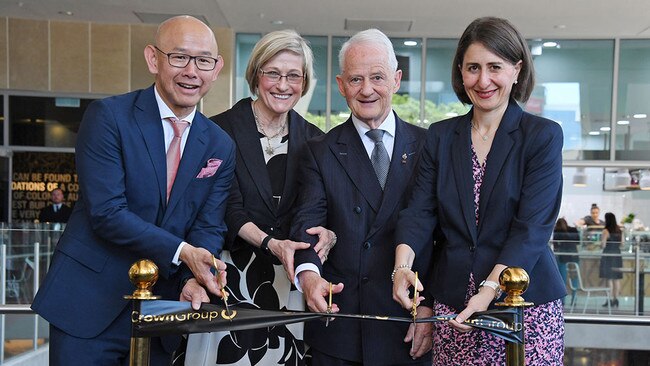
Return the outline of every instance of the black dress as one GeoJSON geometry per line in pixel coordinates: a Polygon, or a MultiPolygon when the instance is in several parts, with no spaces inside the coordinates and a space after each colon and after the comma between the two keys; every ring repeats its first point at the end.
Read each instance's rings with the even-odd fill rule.
{"type": "Polygon", "coordinates": [[[621,232],[617,233],[610,233],[605,247],[603,250],[603,254],[620,254],[616,256],[603,256],[600,263],[599,274],[600,278],[609,279],[622,279],[622,272],[613,270],[613,268],[620,268],[623,266],[620,248],[621,242],[621,232]]]}

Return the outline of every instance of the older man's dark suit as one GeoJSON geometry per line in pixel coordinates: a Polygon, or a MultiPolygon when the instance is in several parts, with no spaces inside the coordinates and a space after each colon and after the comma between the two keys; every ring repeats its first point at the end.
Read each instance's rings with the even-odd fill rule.
{"type": "MultiPolygon", "coordinates": [[[[420,152],[426,131],[396,118],[395,139],[388,178],[383,193],[367,153],[351,119],[322,136],[308,142],[300,177],[301,189],[298,212],[292,230],[292,239],[314,244],[317,239],[304,234],[307,228],[320,225],[334,231],[338,237],[337,245],[329,252],[329,258],[322,267],[314,250],[309,249],[296,252],[296,266],[302,263],[310,262],[320,267],[323,278],[334,283],[343,282],[345,289],[333,299],[343,313],[408,316],[408,312],[391,298],[392,285],[390,275],[393,268],[395,250],[394,233],[398,212],[405,207],[409,197],[420,152]]],[[[409,356],[410,345],[403,342],[409,324],[404,324],[338,319],[327,326],[322,322],[308,322],[305,326],[305,342],[320,352],[341,359],[372,365],[430,364],[430,357],[426,355],[415,363],[409,356]]]]}
{"type": "MultiPolygon", "coordinates": [[[[197,111],[188,136],[169,201],[166,197],[166,157],[162,123],[153,87],[93,102],[86,111],[80,128],[76,148],[76,162],[80,186],[80,197],[54,253],[50,269],[32,305],[33,309],[60,330],[77,338],[94,338],[120,319],[129,303],[123,296],[132,293],[134,289],[128,278],[128,269],[140,258],[152,259],[158,266],[160,277],[152,291],[164,299],[179,300],[181,277],[188,273],[185,265],[178,267],[171,262],[181,240],[217,253],[223,245],[226,227],[223,220],[235,163],[234,144],[225,132],[197,111]],[[223,162],[212,177],[196,178],[209,159],[219,159],[223,162]]],[[[128,340],[130,332],[127,326],[123,336],[128,340]]],[[[170,341],[167,350],[174,346],[170,341]]]]}

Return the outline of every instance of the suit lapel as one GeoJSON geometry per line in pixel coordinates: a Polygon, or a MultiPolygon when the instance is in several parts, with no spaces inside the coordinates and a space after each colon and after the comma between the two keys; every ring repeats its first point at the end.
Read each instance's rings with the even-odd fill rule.
{"type": "Polygon", "coordinates": [[[293,111],[289,111],[289,119],[288,123],[289,131],[288,148],[286,172],[286,176],[282,194],[282,198],[278,207],[277,212],[278,216],[283,214],[293,206],[293,201],[296,196],[297,189],[296,184],[297,180],[295,176],[300,159],[300,147],[302,146],[302,142],[306,140],[305,132],[293,111]]]}
{"type": "Polygon", "coordinates": [[[241,155],[242,160],[252,179],[263,200],[264,203],[271,212],[275,212],[274,205],[272,199],[272,191],[270,179],[267,173],[267,167],[260,144],[260,139],[253,115],[250,102],[245,104],[238,111],[238,119],[236,123],[232,123],[233,139],[238,142],[238,150],[241,155]]]}
{"type": "Polygon", "coordinates": [[[383,226],[386,221],[392,216],[405,191],[411,180],[411,176],[417,161],[418,145],[417,136],[408,129],[405,122],[400,119],[396,115],[396,129],[393,149],[389,171],[380,208],[375,220],[367,236],[372,235],[383,226]]]}
{"type": "MultiPolygon", "coordinates": [[[[474,182],[472,172],[473,170],[471,156],[471,149],[470,124],[472,113],[470,112],[458,120],[456,126],[451,148],[453,172],[456,184],[459,188],[458,191],[461,208],[468,230],[471,234],[475,244],[477,241],[477,232],[474,205],[474,195],[473,184],[474,182]]],[[[445,174],[445,172],[439,172],[439,174],[445,174]]]]}
{"type": "Polygon", "coordinates": [[[480,218],[486,214],[485,209],[499,177],[515,141],[512,132],[518,129],[520,120],[522,115],[522,109],[513,101],[511,101],[504,115],[496,132],[495,137],[487,157],[485,173],[481,187],[479,214],[479,231],[480,231],[482,220],[480,218]]]}
{"type": "Polygon", "coordinates": [[[153,85],[140,93],[135,103],[134,116],[139,129],[143,136],[144,144],[154,167],[157,183],[159,190],[159,197],[163,207],[166,200],[166,157],[162,124],[159,110],[158,109],[153,90],[153,85]]]}
{"type": "Polygon", "coordinates": [[[342,127],[338,138],[336,144],[330,146],[333,153],[357,189],[364,197],[375,212],[379,210],[383,193],[377,179],[369,158],[356,129],[355,129],[351,119],[348,119],[342,127]]]}

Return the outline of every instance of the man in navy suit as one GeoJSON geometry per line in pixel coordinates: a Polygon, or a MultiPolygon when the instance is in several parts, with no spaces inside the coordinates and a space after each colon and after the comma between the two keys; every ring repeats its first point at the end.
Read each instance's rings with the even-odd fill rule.
{"type": "Polygon", "coordinates": [[[51,223],[67,223],[72,211],[72,209],[63,203],[64,199],[63,191],[59,188],[55,188],[55,189],[51,191],[51,198],[52,204],[45,207],[40,211],[39,216],[39,222],[44,223],[50,222],[51,223]]]}
{"type": "MultiPolygon", "coordinates": [[[[402,70],[397,70],[397,60],[390,40],[377,29],[359,32],[343,45],[339,58],[341,74],[336,77],[340,93],[345,97],[352,114],[351,118],[325,135],[308,141],[301,172],[299,207],[292,229],[292,239],[315,244],[317,238],[306,234],[305,230],[314,226],[324,226],[337,233],[337,245],[330,251],[328,259],[322,265],[314,249],[296,251],[297,279],[311,311],[328,311],[329,282],[334,282],[332,311],[378,315],[409,316],[408,312],[395,305],[391,297],[391,273],[394,268],[394,232],[398,212],[406,206],[413,182],[413,175],[424,139],[425,131],[400,119],[392,110],[392,95],[399,90],[402,70]],[[376,141],[368,136],[374,133],[379,136],[376,141]]],[[[327,325],[321,322],[310,322],[305,325],[305,341],[312,348],[312,365],[430,365],[430,326],[418,324],[412,347],[413,329],[404,324],[337,319],[327,325]]],[[[421,305],[418,315],[427,317],[432,311],[421,305]]]]}
{"type": "MultiPolygon", "coordinates": [[[[213,33],[205,24],[192,17],[178,16],[161,23],[156,35],[155,45],[149,45],[143,50],[149,71],[155,75],[155,85],[149,88],[93,102],[88,108],[81,123],[76,146],[76,162],[80,186],[80,197],[54,253],[50,269],[31,307],[50,322],[50,365],[127,365],[129,361],[131,305],[122,297],[134,291],[128,277],[129,267],[140,258],[152,259],[159,268],[160,277],[152,291],[164,299],[191,301],[196,309],[202,301],[209,301],[206,291],[199,286],[187,286],[196,281],[215,294],[219,294],[219,284],[211,271],[213,253],[217,254],[222,246],[226,228],[223,221],[228,193],[234,171],[234,144],[227,134],[196,110],[197,103],[207,93],[223,65],[213,33]],[[176,119],[187,125],[178,131],[171,124],[176,119]],[[169,163],[169,152],[172,148],[176,155],[175,163],[169,163]]],[[[180,338],[151,339],[151,365],[166,365],[180,338]]],[[[219,270],[225,270],[226,265],[218,261],[219,270]]],[[[225,271],[218,280],[225,284],[225,271]]]]}

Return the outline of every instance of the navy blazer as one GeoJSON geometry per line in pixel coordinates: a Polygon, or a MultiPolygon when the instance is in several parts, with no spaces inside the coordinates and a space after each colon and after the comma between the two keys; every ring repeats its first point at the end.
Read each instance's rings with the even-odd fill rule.
{"type": "Polygon", "coordinates": [[[66,228],[55,250],[50,268],[32,304],[33,309],[56,327],[76,337],[91,338],[101,333],[130,303],[122,297],[133,292],[135,287],[129,282],[128,271],[133,263],[142,258],[152,259],[158,267],[160,276],[152,291],[164,299],[179,300],[181,272],[186,271],[186,266],[178,267],[171,262],[182,240],[216,253],[222,248],[226,228],[223,219],[235,163],[234,144],[226,133],[199,112],[194,117],[169,201],[166,200],[166,156],[161,118],[152,88],[95,101],[89,105],[83,117],[76,144],[76,164],[80,187],[80,195],[66,228]],[[196,178],[209,159],[221,159],[221,165],[212,177],[196,178]]]}
{"type": "Polygon", "coordinates": [[[259,135],[251,106],[251,98],[245,98],[236,103],[231,109],[211,118],[231,136],[236,143],[237,154],[235,175],[228,202],[226,220],[228,231],[225,248],[233,252],[243,249],[256,251],[258,255],[263,253],[258,248],[252,246],[237,236],[244,223],[252,222],[265,232],[279,239],[288,238],[291,221],[295,213],[295,203],[298,195],[297,182],[298,167],[300,162],[300,152],[307,140],[324,134],[319,128],[308,122],[292,109],[288,114],[288,127],[289,135],[285,184],[280,202],[276,209],[272,195],[272,187],[260,142],[259,135]]]}
{"type": "MultiPolygon", "coordinates": [[[[337,243],[330,252],[327,260],[322,266],[314,249],[298,250],[295,255],[296,266],[308,262],[319,266],[323,278],[334,283],[342,282],[345,286],[343,292],[334,295],[333,301],[339,306],[342,313],[409,316],[408,312],[392,299],[392,286],[390,275],[393,268],[395,247],[394,233],[399,211],[407,206],[420,153],[426,131],[396,118],[395,141],[387,181],[383,192],[362,142],[351,120],[333,129],[323,136],[308,141],[301,170],[299,207],[292,229],[292,239],[315,244],[318,238],[305,234],[307,228],[320,225],[334,231],[338,237],[337,243]]],[[[305,342],[319,351],[337,358],[359,362],[369,365],[430,364],[430,357],[426,356],[414,362],[409,355],[410,344],[402,342],[409,324],[402,324],[338,319],[327,326],[322,322],[314,321],[305,324],[305,342]]]]}
{"type": "Polygon", "coordinates": [[[516,102],[511,101],[500,123],[486,161],[486,169],[481,188],[478,228],[475,219],[471,148],[471,126],[472,111],[465,115],[436,123],[430,126],[414,192],[407,209],[400,213],[396,242],[410,245],[418,255],[430,242],[433,229],[438,225],[444,237],[433,265],[433,283],[428,286],[436,300],[459,310],[463,309],[470,273],[477,285],[487,277],[496,264],[523,267],[530,275],[530,286],[523,297],[539,305],[559,298],[567,294],[549,243],[560,206],[562,190],[562,154],[563,134],[560,126],[555,122],[523,112],[516,102]]]}

